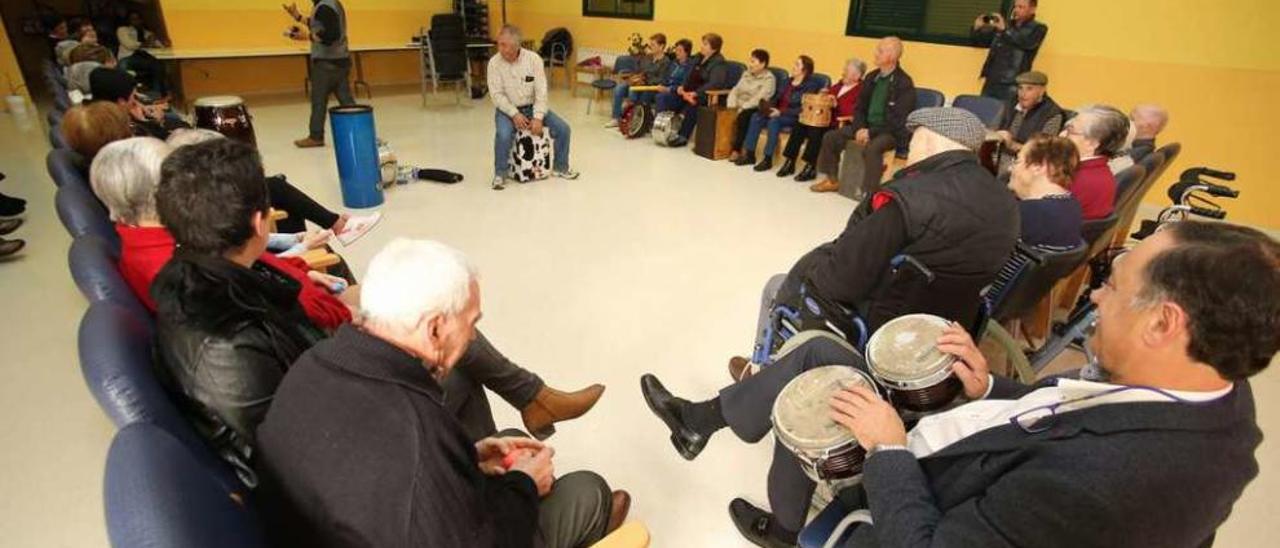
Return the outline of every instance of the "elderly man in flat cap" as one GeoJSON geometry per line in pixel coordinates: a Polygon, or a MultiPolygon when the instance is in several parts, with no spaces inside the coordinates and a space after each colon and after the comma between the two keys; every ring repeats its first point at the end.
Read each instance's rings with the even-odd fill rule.
{"type": "MultiPolygon", "coordinates": [[[[1015,245],[1019,229],[1018,207],[1012,194],[979,164],[975,151],[984,142],[985,126],[970,112],[953,108],[918,109],[906,119],[912,136],[907,167],[899,171],[891,182],[858,205],[840,236],[803,256],[788,274],[775,276],[766,287],[763,303],[766,310],[780,302],[795,304],[806,298],[856,311],[873,330],[887,320],[905,313],[930,312],[970,325],[976,315],[980,289],[994,278],[1015,245]],[[891,286],[893,258],[905,254],[932,271],[937,280],[969,279],[970,295],[958,290],[943,300],[957,305],[948,311],[916,307],[902,303],[936,300],[903,295],[891,286]]],[[[676,398],[651,373],[641,377],[641,389],[648,405],[671,431],[670,439],[681,456],[691,461],[702,451],[712,434],[728,426],[743,441],[757,442],[771,430],[770,411],[775,398],[792,378],[817,365],[842,364],[866,369],[863,361],[847,342],[828,333],[803,343],[784,346],[768,367],[758,368],[742,357],[730,360],[730,372],[737,382],[721,390],[716,398],[699,402],[676,398]]],[[[760,546],[794,546],[815,487],[790,451],[778,443],[767,480],[772,514],[738,498],[730,504],[730,513],[741,534],[760,546]]]]}
{"type": "Polygon", "coordinates": [[[1036,71],[1028,71],[1017,76],[1017,96],[1007,102],[996,132],[1001,142],[997,158],[998,174],[1003,175],[1008,173],[1022,146],[1036,135],[1057,135],[1062,129],[1065,117],[1063,110],[1047,93],[1048,77],[1043,73],[1036,71]]]}

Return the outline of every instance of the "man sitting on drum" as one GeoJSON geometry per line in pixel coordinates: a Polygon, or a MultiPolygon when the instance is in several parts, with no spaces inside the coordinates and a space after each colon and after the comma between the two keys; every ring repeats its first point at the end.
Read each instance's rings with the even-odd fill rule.
{"type": "MultiPolygon", "coordinates": [[[[777,303],[794,303],[803,295],[858,311],[873,331],[882,323],[903,313],[927,311],[952,315],[946,319],[971,323],[976,315],[979,289],[992,281],[1012,250],[1018,234],[1018,209],[1012,194],[979,165],[974,151],[982,142],[986,129],[973,113],[953,108],[932,108],[913,112],[907,123],[913,130],[911,164],[888,186],[859,205],[841,236],[803,256],[786,276],[778,275],[766,287],[764,303],[767,310],[777,303]],[[904,309],[900,296],[886,289],[893,274],[892,258],[905,254],[931,269],[938,281],[965,277],[967,290],[935,299],[932,310],[904,309]]],[[[699,454],[712,434],[727,425],[743,440],[757,442],[769,429],[769,404],[790,378],[813,365],[862,363],[848,342],[826,339],[800,345],[800,334],[780,350],[775,362],[753,375],[720,391],[720,397],[697,404],[673,397],[652,374],[642,377],[642,392],[650,407],[672,430],[671,440],[680,454],[690,461],[699,454]]],[[[803,523],[813,487],[785,449],[778,448],[770,474],[771,504],[778,516],[766,533],[751,526],[759,512],[736,500],[730,510],[749,538],[793,540],[803,523]]],[[[734,358],[729,367],[736,380],[753,372],[745,358],[734,358]]]]}
{"type": "MultiPolygon", "coordinates": [[[[865,385],[836,391],[826,416],[843,426],[866,452],[860,482],[837,496],[857,524],[845,546],[946,544],[978,546],[1207,546],[1258,468],[1254,453],[1261,439],[1248,378],[1265,369],[1280,346],[1280,243],[1253,228],[1189,221],[1170,225],[1117,260],[1106,284],[1091,295],[1099,317],[1091,343],[1099,360],[1095,375],[1051,377],[1029,387],[988,375],[986,361],[966,331],[951,325],[936,341],[936,349],[957,358],[951,368],[971,403],[923,418],[908,432],[896,409],[865,385]]],[[[803,372],[827,364],[863,365],[862,357],[825,334],[796,347],[772,365],[706,403],[695,404],[667,395],[659,403],[675,437],[700,440],[728,424],[743,439],[757,440],[770,430],[769,410],[785,385],[803,372]]],[[[743,533],[761,546],[786,546],[803,522],[814,484],[797,466],[796,455],[778,445],[768,480],[773,515],[738,499],[730,508],[743,533]]]]}
{"type": "Polygon", "coordinates": [[[497,38],[499,53],[489,60],[487,69],[489,93],[496,108],[495,122],[496,126],[493,189],[503,189],[505,185],[512,145],[518,129],[541,136],[545,126],[554,142],[552,176],[565,179],[576,179],[579,173],[569,168],[570,138],[570,126],[561,118],[549,110],[547,81],[543,60],[536,52],[521,48],[521,31],[513,25],[505,25],[497,38]]]}

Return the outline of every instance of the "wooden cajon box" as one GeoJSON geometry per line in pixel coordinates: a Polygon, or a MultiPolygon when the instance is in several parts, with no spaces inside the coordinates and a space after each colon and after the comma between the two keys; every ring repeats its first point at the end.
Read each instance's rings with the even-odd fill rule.
{"type": "Polygon", "coordinates": [[[697,122],[694,138],[694,152],[700,156],[713,160],[722,160],[728,158],[731,152],[736,110],[715,106],[704,106],[697,109],[697,122]]]}

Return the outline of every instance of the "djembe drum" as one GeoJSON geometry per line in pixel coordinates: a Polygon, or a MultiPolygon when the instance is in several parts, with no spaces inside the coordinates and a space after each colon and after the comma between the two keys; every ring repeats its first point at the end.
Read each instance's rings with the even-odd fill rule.
{"type": "Polygon", "coordinates": [[[193,104],[195,115],[195,127],[215,131],[229,138],[243,142],[256,148],[256,137],[251,118],[242,98],[235,96],[213,96],[198,98],[193,104]]]}
{"type": "Polygon", "coordinates": [[[936,341],[950,324],[943,318],[928,314],[911,314],[896,318],[882,325],[871,337],[867,345],[867,362],[871,374],[886,390],[889,400],[896,406],[906,410],[923,413],[936,411],[950,404],[962,390],[962,385],[951,369],[957,358],[937,349],[936,341]]]}
{"type": "Polygon", "coordinates": [[[827,127],[831,125],[834,109],[837,102],[835,97],[828,93],[812,93],[802,96],[802,109],[799,120],[801,124],[812,127],[827,127]]]}
{"type": "Polygon", "coordinates": [[[865,451],[848,429],[831,419],[829,402],[836,391],[854,386],[863,386],[879,394],[875,382],[866,374],[852,366],[842,365],[829,365],[811,369],[792,379],[776,397],[771,413],[771,419],[777,440],[795,454],[804,472],[815,481],[830,481],[851,477],[861,472],[865,451]]]}

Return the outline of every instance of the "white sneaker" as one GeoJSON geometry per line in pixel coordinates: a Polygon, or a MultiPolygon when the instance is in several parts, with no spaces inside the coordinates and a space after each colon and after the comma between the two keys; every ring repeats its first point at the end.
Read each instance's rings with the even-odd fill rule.
{"type": "Polygon", "coordinates": [[[607,129],[617,128],[619,125],[619,121],[616,119],[612,119],[605,123],[604,127],[607,129]]]}
{"type": "Polygon", "coordinates": [[[506,180],[503,176],[495,176],[491,184],[491,188],[494,190],[502,190],[505,188],[506,180]]]}
{"type": "Polygon", "coordinates": [[[552,176],[563,179],[569,180],[573,180],[579,177],[580,173],[575,171],[571,169],[567,169],[563,171],[552,171],[552,176]]]}
{"type": "Polygon", "coordinates": [[[336,234],[336,238],[345,246],[351,245],[375,227],[380,221],[382,214],[380,211],[368,215],[348,218],[343,231],[340,233],[336,234]]]}

